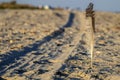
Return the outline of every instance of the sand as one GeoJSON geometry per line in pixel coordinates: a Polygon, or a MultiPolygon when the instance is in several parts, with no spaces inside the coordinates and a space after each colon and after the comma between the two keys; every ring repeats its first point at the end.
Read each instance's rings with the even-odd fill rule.
{"type": "Polygon", "coordinates": [[[95,41],[94,52],[93,63],[93,67],[91,70],[90,65],[90,58],[87,54],[87,48],[85,43],[81,41],[81,31],[84,26],[80,26],[83,21],[82,17],[81,17],[83,12],[76,11],[58,10],[0,10],[0,16],[1,14],[0,23],[0,76],[5,79],[10,80],[38,80],[42,79],[43,80],[47,79],[56,80],[119,80],[120,72],[120,18],[120,14],[118,13],[104,12],[96,12],[96,17],[95,15],[96,23],[95,21],[96,26],[95,41]],[[77,45],[74,43],[78,42],[77,45]],[[44,76],[47,74],[48,77],[44,76]]]}

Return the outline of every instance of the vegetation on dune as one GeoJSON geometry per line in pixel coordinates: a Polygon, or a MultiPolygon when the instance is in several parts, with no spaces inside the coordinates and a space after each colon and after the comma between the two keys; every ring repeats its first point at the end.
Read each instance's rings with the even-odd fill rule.
{"type": "MultiPolygon", "coordinates": [[[[19,4],[15,1],[14,0],[10,2],[6,2],[0,3],[0,9],[35,9],[46,10],[46,6],[43,6],[39,7],[26,4],[19,4]]],[[[59,7],[56,8],[48,6],[47,5],[48,9],[61,10],[63,10],[63,8],[59,8],[59,7]]]]}
{"type": "Polygon", "coordinates": [[[9,2],[5,2],[0,4],[0,9],[39,9],[39,8],[31,5],[23,4],[17,4],[16,1],[13,1],[9,2]]]}

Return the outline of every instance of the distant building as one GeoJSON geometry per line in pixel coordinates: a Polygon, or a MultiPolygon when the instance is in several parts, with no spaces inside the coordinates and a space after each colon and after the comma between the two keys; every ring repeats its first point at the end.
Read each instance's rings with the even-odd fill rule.
{"type": "Polygon", "coordinates": [[[51,8],[47,5],[46,4],[43,8],[46,10],[50,9],[51,8]]]}

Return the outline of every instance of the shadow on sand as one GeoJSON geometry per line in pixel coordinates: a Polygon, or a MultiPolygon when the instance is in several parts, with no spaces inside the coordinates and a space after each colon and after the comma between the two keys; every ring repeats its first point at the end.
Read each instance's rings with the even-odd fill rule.
{"type": "Polygon", "coordinates": [[[55,31],[49,35],[45,37],[41,40],[37,41],[34,43],[25,47],[20,51],[12,51],[7,53],[3,55],[0,55],[2,61],[0,63],[0,76],[4,74],[5,74],[5,73],[8,69],[7,70],[4,68],[12,63],[15,63],[17,59],[18,61],[20,58],[20,57],[24,56],[30,52],[33,51],[35,51],[39,48],[38,47],[47,42],[48,42],[54,38],[55,38],[63,33],[64,33],[64,29],[72,26],[73,21],[75,16],[75,14],[71,12],[69,16],[69,18],[66,24],[61,27],[60,29],[55,31]],[[28,46],[32,46],[33,47],[28,47],[28,46]]]}

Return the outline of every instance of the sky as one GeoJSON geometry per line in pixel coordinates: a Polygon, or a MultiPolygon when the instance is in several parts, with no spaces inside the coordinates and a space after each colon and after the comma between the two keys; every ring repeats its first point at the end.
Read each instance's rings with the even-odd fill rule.
{"type": "MultiPolygon", "coordinates": [[[[88,5],[90,2],[93,2],[95,6],[94,5],[95,10],[100,11],[109,11],[116,12],[120,12],[120,0],[17,0],[18,3],[27,4],[31,4],[35,6],[44,5],[49,5],[55,7],[61,7],[66,8],[64,7],[69,7],[73,9],[79,8],[80,10],[84,10],[88,5]]],[[[11,1],[9,0],[0,0],[0,2],[5,1],[11,1]]]]}

